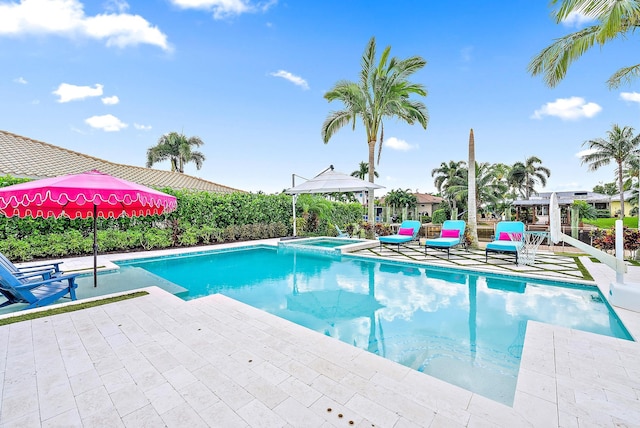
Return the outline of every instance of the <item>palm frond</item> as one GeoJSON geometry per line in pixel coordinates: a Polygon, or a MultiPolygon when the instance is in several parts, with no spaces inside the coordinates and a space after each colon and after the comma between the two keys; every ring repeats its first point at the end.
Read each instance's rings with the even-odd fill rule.
{"type": "Polygon", "coordinates": [[[544,49],[537,55],[533,58],[528,66],[528,72],[535,76],[540,74],[544,75],[543,79],[549,87],[554,87],[565,77],[569,66],[584,54],[587,50],[593,46],[596,41],[599,29],[599,26],[591,26],[577,32],[570,34],[558,39],[551,45],[544,49]]]}
{"type": "Polygon", "coordinates": [[[624,84],[628,84],[640,75],[640,64],[638,64],[628,67],[624,67],[618,70],[607,80],[607,84],[610,89],[615,89],[619,87],[624,84]]]}
{"type": "Polygon", "coordinates": [[[322,139],[325,144],[329,141],[332,136],[341,128],[352,120],[352,112],[348,110],[342,110],[330,112],[329,116],[325,120],[322,126],[321,133],[322,139]]]}

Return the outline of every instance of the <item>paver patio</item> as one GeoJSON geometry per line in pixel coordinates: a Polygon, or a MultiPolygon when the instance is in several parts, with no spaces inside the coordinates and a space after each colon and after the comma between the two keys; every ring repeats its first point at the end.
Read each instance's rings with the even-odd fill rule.
{"type": "MultiPolygon", "coordinates": [[[[506,406],[217,294],[186,302],[156,287],[151,287],[149,296],[0,327],[0,426],[242,426],[289,426],[293,427],[366,426],[396,427],[415,426],[487,427],[556,426],[636,426],[640,420],[640,347],[637,343],[534,322],[528,323],[514,406],[506,406]]],[[[584,256],[581,260],[605,295],[614,272],[584,256]]],[[[617,312],[634,337],[640,337],[640,314],[617,308],[617,312]]],[[[631,267],[627,277],[640,283],[640,268],[631,267]]]]}

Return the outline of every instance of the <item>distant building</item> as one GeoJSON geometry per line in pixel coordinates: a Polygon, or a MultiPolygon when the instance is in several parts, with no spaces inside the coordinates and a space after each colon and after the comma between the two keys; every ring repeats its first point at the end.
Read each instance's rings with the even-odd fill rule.
{"type": "MultiPolygon", "coordinates": [[[[633,191],[625,191],[623,196],[625,201],[624,208],[624,212],[625,210],[624,216],[632,216],[631,212],[637,205],[633,205],[630,203],[628,203],[633,196],[633,191]]],[[[613,218],[617,216],[620,210],[620,194],[618,194],[611,196],[610,203],[610,210],[613,218]]]]}
{"type": "Polygon", "coordinates": [[[416,197],[417,201],[417,208],[419,216],[432,216],[434,211],[437,207],[443,200],[443,198],[429,194],[423,193],[413,193],[416,197]]]}
{"type": "MultiPolygon", "coordinates": [[[[549,207],[551,192],[541,192],[527,200],[519,199],[514,201],[513,205],[516,209],[516,215],[517,219],[528,223],[541,224],[549,224],[549,207]]],[[[569,221],[566,210],[561,208],[571,206],[575,200],[582,200],[599,210],[611,210],[611,203],[612,199],[610,196],[590,191],[567,191],[563,192],[556,192],[562,213],[562,223],[568,225],[569,221]]]]}
{"type": "Polygon", "coordinates": [[[150,187],[206,191],[214,193],[223,193],[244,192],[237,189],[181,173],[114,163],[53,145],[0,130],[0,175],[8,175],[19,178],[29,178],[36,179],[54,177],[62,175],[80,173],[95,169],[110,175],[150,187]]]}

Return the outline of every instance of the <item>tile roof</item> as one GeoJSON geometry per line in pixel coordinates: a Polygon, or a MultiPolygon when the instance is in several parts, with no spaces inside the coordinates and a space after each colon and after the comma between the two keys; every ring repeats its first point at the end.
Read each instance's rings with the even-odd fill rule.
{"type": "Polygon", "coordinates": [[[10,175],[14,177],[39,179],[83,172],[95,169],[117,177],[151,187],[207,191],[217,193],[232,193],[240,190],[181,173],[114,163],[39,141],[0,130],[0,175],[10,175]]]}
{"type": "Polygon", "coordinates": [[[421,193],[413,193],[416,197],[418,205],[419,204],[438,204],[442,202],[443,198],[429,194],[421,193]]]}

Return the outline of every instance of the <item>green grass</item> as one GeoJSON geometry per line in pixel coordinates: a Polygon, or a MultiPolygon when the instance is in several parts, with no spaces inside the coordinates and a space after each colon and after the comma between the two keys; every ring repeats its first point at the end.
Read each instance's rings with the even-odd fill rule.
{"type": "Polygon", "coordinates": [[[572,256],[574,259],[576,264],[584,279],[589,281],[593,281],[594,279],[592,276],[581,261],[579,260],[579,256],[572,256]]]}
{"type": "MultiPolygon", "coordinates": [[[[615,227],[615,222],[618,218],[599,218],[597,219],[583,219],[583,223],[593,225],[599,228],[607,229],[615,227]]],[[[625,217],[623,220],[623,226],[631,228],[638,228],[638,217],[625,217]]]]}
{"type": "Polygon", "coordinates": [[[97,300],[89,302],[65,306],[40,312],[29,313],[8,318],[0,319],[0,326],[6,325],[18,322],[36,319],[48,316],[71,312],[107,304],[139,297],[150,294],[146,291],[142,291],[129,294],[97,300]]]}

